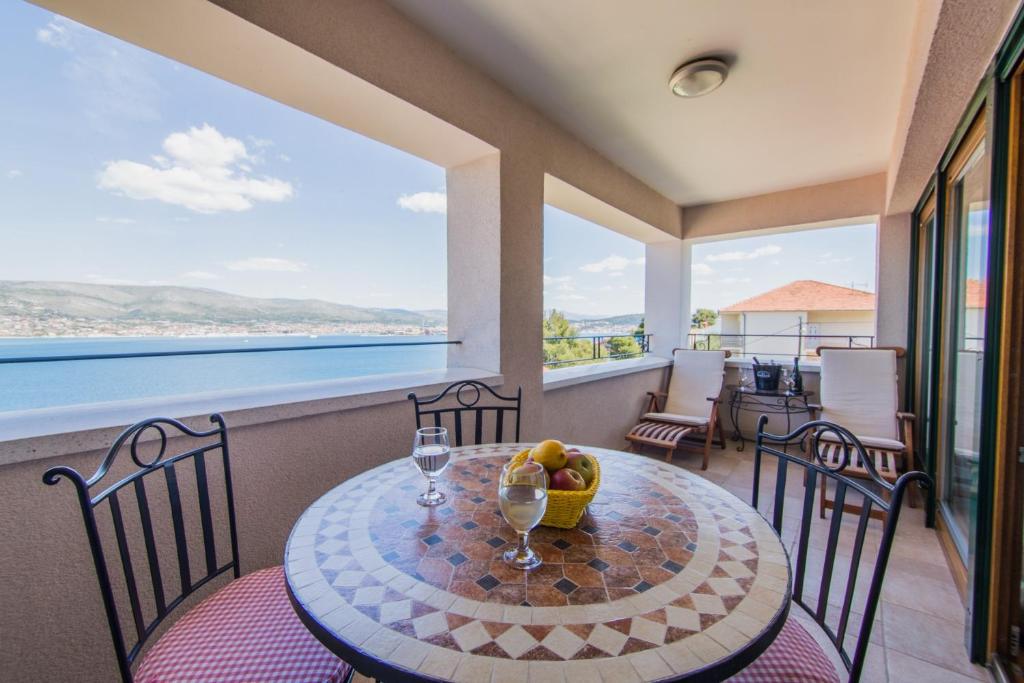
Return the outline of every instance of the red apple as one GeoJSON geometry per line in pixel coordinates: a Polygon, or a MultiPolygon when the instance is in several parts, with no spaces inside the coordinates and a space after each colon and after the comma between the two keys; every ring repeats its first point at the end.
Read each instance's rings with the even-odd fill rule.
{"type": "Polygon", "coordinates": [[[587,487],[582,475],[574,470],[567,467],[558,470],[551,474],[550,479],[550,488],[554,490],[577,491],[583,490],[587,487]]]}
{"type": "Polygon", "coordinates": [[[595,476],[595,470],[591,457],[577,450],[567,453],[567,462],[566,467],[580,474],[584,482],[586,487],[590,486],[595,476]]]}

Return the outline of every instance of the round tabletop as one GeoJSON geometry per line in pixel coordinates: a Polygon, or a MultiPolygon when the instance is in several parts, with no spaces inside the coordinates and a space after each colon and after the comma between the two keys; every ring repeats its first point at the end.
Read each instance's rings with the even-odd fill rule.
{"type": "Polygon", "coordinates": [[[722,680],[752,662],[774,640],[789,610],[790,568],[783,545],[769,524],[749,505],[698,475],[642,456],[603,449],[580,447],[601,460],[601,487],[576,529],[536,528],[530,542],[545,562],[530,574],[505,566],[500,557],[516,538],[497,510],[497,482],[502,464],[529,444],[499,444],[452,449],[452,461],[438,483],[450,502],[437,508],[420,508],[414,498],[427,484],[409,457],[399,459],[352,478],[321,497],[298,519],[285,548],[285,568],[289,593],[298,615],[319,640],[365,675],[381,680],[468,681],[600,680],[599,671],[618,680],[722,680]]]}

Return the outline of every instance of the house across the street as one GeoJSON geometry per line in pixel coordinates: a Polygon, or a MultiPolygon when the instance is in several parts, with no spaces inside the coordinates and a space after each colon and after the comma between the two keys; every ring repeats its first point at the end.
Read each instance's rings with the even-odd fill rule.
{"type": "Polygon", "coordinates": [[[813,356],[820,345],[871,346],[875,332],[876,297],[874,293],[813,280],[798,280],[723,308],[720,312],[721,346],[745,357],[756,355],[766,360],[813,356]]]}

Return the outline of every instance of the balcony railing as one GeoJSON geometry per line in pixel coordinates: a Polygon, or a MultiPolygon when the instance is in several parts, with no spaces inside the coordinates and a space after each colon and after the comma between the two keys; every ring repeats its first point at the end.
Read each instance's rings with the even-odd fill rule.
{"type": "Polygon", "coordinates": [[[594,363],[640,357],[649,352],[651,334],[621,334],[617,335],[585,335],[565,337],[544,337],[545,367],[558,367],[566,365],[594,363]],[[564,354],[572,354],[576,357],[566,358],[548,358],[549,355],[556,356],[560,351],[564,354]],[[632,344],[628,342],[620,346],[612,341],[617,339],[632,340],[632,344]],[[561,342],[565,342],[564,348],[557,347],[561,342]]]}
{"type": "Polygon", "coordinates": [[[844,346],[848,348],[874,348],[876,336],[870,335],[815,334],[736,334],[714,333],[690,333],[688,345],[694,349],[725,349],[731,351],[735,357],[746,358],[754,356],[771,358],[776,357],[792,358],[796,356],[803,357],[814,356],[817,346],[844,346]]]}
{"type": "Polygon", "coordinates": [[[192,356],[259,353],[340,349],[404,347],[417,346],[458,345],[463,342],[456,340],[440,340],[435,341],[346,343],[281,346],[185,349],[177,350],[109,353],[30,356],[18,356],[0,357],[0,364],[47,363],[65,361],[79,361],[192,356]]]}

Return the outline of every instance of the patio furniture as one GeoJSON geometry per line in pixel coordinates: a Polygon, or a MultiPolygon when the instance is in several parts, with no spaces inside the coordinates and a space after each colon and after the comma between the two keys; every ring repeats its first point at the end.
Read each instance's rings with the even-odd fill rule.
{"type": "Polygon", "coordinates": [[[56,466],[43,475],[44,484],[56,485],[62,477],[70,480],[76,489],[122,680],[126,683],[151,683],[186,680],[196,683],[249,683],[256,681],[341,683],[351,677],[351,668],[318,643],[299,622],[289,604],[282,566],[273,567],[240,576],[236,527],[226,428],[220,414],[209,418],[216,427],[200,432],[169,418],[151,418],[127,428],[112,445],[95,474],[87,479],[70,467],[56,466]],[[230,571],[235,579],[193,608],[160,637],[131,672],[148,638],[183,601],[215,578],[230,571]],[[199,441],[188,450],[174,455],[166,454],[171,439],[199,441]],[[173,552],[159,544],[158,538],[173,531],[173,552]],[[125,448],[130,452],[131,463],[114,462],[125,448]],[[210,496],[223,481],[224,497],[210,496]],[[199,509],[184,515],[187,504],[197,502],[199,509]],[[121,617],[130,613],[131,625],[122,626],[121,617]],[[197,549],[203,550],[199,561],[189,555],[197,549]]]}
{"type": "Polygon", "coordinates": [[[436,396],[428,399],[421,399],[413,392],[406,397],[414,403],[417,429],[422,428],[426,420],[431,423],[426,426],[447,427],[450,434],[454,434],[453,446],[467,445],[464,439],[464,415],[472,412],[473,444],[479,444],[487,441],[504,442],[506,434],[505,427],[506,415],[514,419],[514,440],[518,441],[520,433],[520,416],[522,388],[518,388],[515,396],[503,396],[487,385],[478,381],[468,380],[451,384],[436,396]],[[493,413],[494,432],[488,430],[486,416],[493,413]],[[451,405],[451,401],[445,402],[448,396],[453,396],[457,405],[451,405]],[[485,399],[486,403],[481,405],[481,399],[485,399]]]}
{"type": "Polygon", "coordinates": [[[502,465],[529,444],[491,444],[452,449],[452,461],[439,483],[449,491],[450,504],[428,510],[414,502],[423,478],[407,456],[348,480],[313,503],[296,523],[285,550],[287,583],[300,617],[319,639],[364,675],[383,681],[596,680],[685,680],[721,681],[745,667],[768,647],[785,621],[789,605],[789,561],[778,535],[756,511],[719,487],[682,468],[612,450],[582,447],[601,461],[603,485],[576,529],[535,528],[530,545],[543,555],[544,564],[528,573],[508,567],[500,558],[517,537],[498,512],[498,479],[502,465]]]}
{"type": "MultiPolygon", "coordinates": [[[[786,487],[790,464],[805,476],[794,557],[792,599],[820,628],[820,634],[834,645],[851,683],[856,683],[861,678],[884,577],[896,531],[903,496],[911,485],[931,486],[931,479],[921,471],[906,472],[893,483],[876,472],[863,444],[846,428],[821,420],[806,423],[787,435],[766,434],[767,416],[759,418],[756,440],[752,496],[753,507],[758,508],[763,455],[772,456],[777,462],[770,524],[780,535],[784,535],[784,507],[788,499],[786,487]],[[828,524],[815,521],[813,512],[816,484],[818,479],[831,480],[836,486],[836,505],[841,508],[849,494],[860,498],[860,515],[854,531],[843,523],[843,515],[833,515],[828,524]],[[864,552],[871,512],[875,508],[885,511],[885,522],[871,567],[866,595],[857,589],[858,572],[868,560],[864,552]],[[806,438],[810,459],[784,452],[778,445],[806,438]],[[850,464],[859,458],[874,486],[845,474],[850,464]],[[851,656],[846,647],[851,612],[861,614],[851,656]],[[828,534],[824,550],[815,550],[814,562],[809,562],[810,535],[828,534]],[[837,464],[825,456],[824,450],[838,443],[842,454],[837,464]],[[833,593],[841,591],[841,606],[829,605],[833,593]],[[844,529],[852,532],[852,538],[840,544],[844,529]]],[[[779,637],[764,655],[732,680],[742,683],[785,681],[789,683],[836,680],[834,667],[819,645],[790,615],[779,637]],[[819,656],[811,656],[808,647],[817,651],[819,656]]]]}
{"type": "MultiPolygon", "coordinates": [[[[904,355],[904,349],[898,347],[872,348],[819,347],[816,351],[820,358],[820,405],[811,405],[811,420],[819,419],[841,425],[857,436],[865,448],[863,457],[871,459],[870,470],[858,452],[843,471],[847,476],[871,479],[871,469],[889,484],[895,482],[901,473],[910,470],[914,464],[912,414],[899,411],[897,359],[904,355]]],[[[832,468],[837,467],[843,456],[841,444],[826,433],[821,455],[832,468]]],[[[828,497],[826,481],[822,479],[818,513],[824,518],[826,509],[835,508],[834,500],[828,497]]],[[[844,511],[858,513],[858,506],[848,504],[844,511]]],[[[875,509],[875,518],[884,518],[884,511],[875,509]]],[[[908,503],[915,506],[915,496],[911,495],[908,503]]]]}
{"type": "Polygon", "coordinates": [[[809,400],[815,392],[792,392],[781,389],[774,391],[759,390],[751,386],[728,385],[730,415],[734,426],[732,436],[733,440],[739,441],[736,451],[743,451],[747,440],[739,426],[741,413],[774,414],[785,415],[787,434],[792,428],[792,415],[800,413],[811,415],[809,400]]]}
{"type": "Polygon", "coordinates": [[[702,469],[707,470],[712,444],[725,448],[725,439],[718,416],[721,392],[725,371],[725,360],[732,354],[728,351],[714,350],[710,351],[678,348],[673,350],[674,362],[669,373],[667,391],[648,392],[648,404],[641,420],[625,437],[632,444],[646,445],[666,449],[665,462],[671,462],[675,449],[690,446],[703,449],[702,469]],[[713,440],[717,431],[718,441],[713,440]]]}

